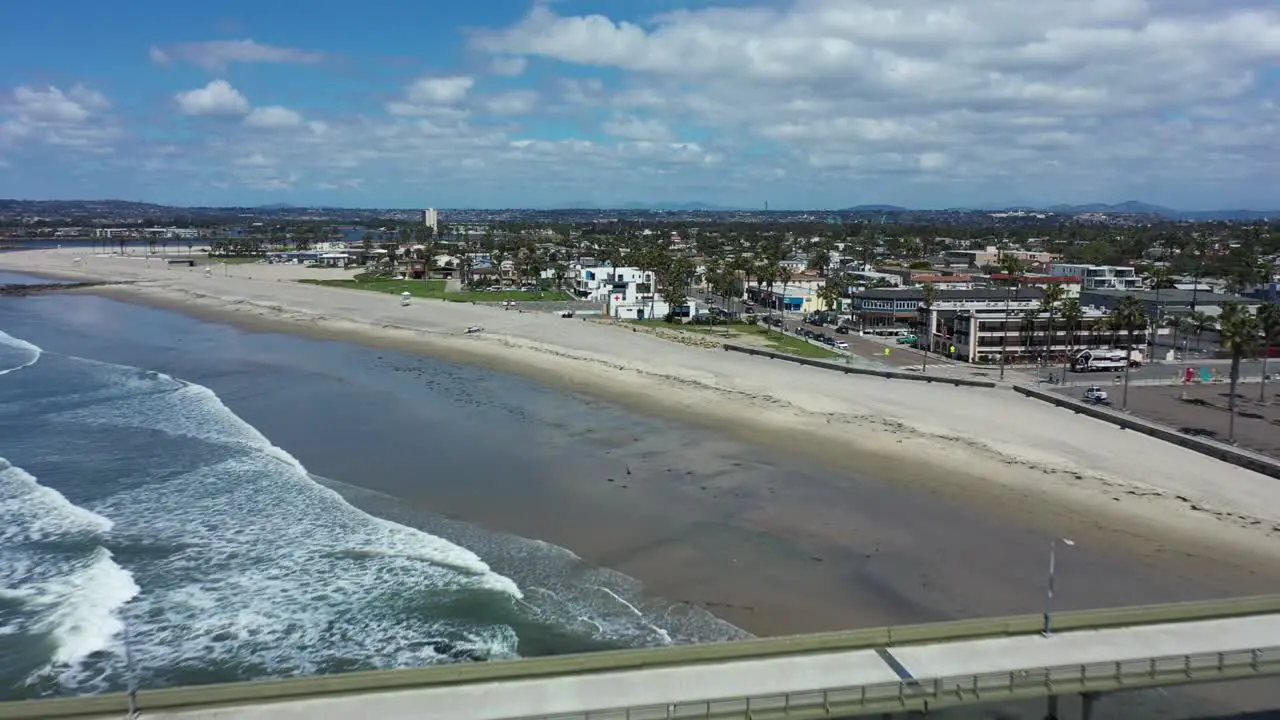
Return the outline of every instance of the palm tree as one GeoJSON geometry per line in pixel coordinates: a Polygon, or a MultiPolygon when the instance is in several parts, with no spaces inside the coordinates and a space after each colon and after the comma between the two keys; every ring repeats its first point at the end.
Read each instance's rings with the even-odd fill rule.
{"type": "Polygon", "coordinates": [[[783,326],[784,332],[786,327],[787,298],[786,298],[788,286],[793,277],[792,272],[788,266],[779,265],[778,270],[778,278],[782,284],[782,312],[783,326]]]}
{"type": "Polygon", "coordinates": [[[822,244],[815,248],[809,259],[808,268],[816,271],[820,277],[826,277],[831,261],[831,253],[829,248],[826,244],[822,244]]]}
{"type": "Polygon", "coordinates": [[[1160,299],[1162,290],[1171,289],[1175,287],[1172,271],[1168,267],[1162,266],[1153,269],[1149,274],[1155,294],[1155,302],[1156,310],[1155,323],[1158,328],[1163,322],[1164,311],[1160,299]]]}
{"type": "Polygon", "coordinates": [[[1022,277],[1025,271],[1025,265],[1015,256],[1008,256],[1001,259],[1000,267],[1008,276],[1005,282],[1008,288],[1005,307],[1004,320],[1002,330],[1002,347],[1000,365],[1000,380],[1004,380],[1008,341],[1008,329],[1010,313],[1010,305],[1014,294],[1021,284],[1022,277]]]}
{"type": "Polygon", "coordinates": [[[932,309],[938,298],[938,291],[933,282],[926,282],[922,288],[922,305],[925,311],[925,322],[922,334],[924,336],[922,372],[927,372],[927,362],[933,339],[932,314],[932,309]]]}
{"type": "Polygon", "coordinates": [[[1127,410],[1127,401],[1132,360],[1134,333],[1138,330],[1147,328],[1148,319],[1145,304],[1130,295],[1125,295],[1112,311],[1112,325],[1115,330],[1123,331],[1126,336],[1126,358],[1122,410],[1127,410]]]}
{"type": "Polygon", "coordinates": [[[1060,313],[1067,331],[1068,351],[1064,357],[1063,368],[1063,380],[1065,381],[1069,362],[1074,350],[1075,341],[1084,315],[1084,311],[1078,298],[1068,298],[1062,305],[1060,313]]]}
{"type": "Polygon", "coordinates": [[[1220,345],[1231,353],[1228,442],[1234,443],[1234,432],[1236,409],[1236,392],[1239,380],[1241,359],[1247,354],[1254,352],[1258,346],[1259,322],[1242,303],[1232,301],[1223,303],[1219,321],[1220,345]]]}
{"type": "Polygon", "coordinates": [[[1022,347],[1022,355],[1025,357],[1033,357],[1032,345],[1034,345],[1036,326],[1040,313],[1037,309],[1031,308],[1023,310],[1020,315],[1020,331],[1022,347]]]}
{"type": "Polygon", "coordinates": [[[819,289],[817,294],[824,308],[829,311],[835,310],[842,295],[838,287],[829,283],[823,286],[819,289]]]}
{"type": "Polygon", "coordinates": [[[1066,294],[1065,288],[1059,284],[1052,284],[1044,287],[1044,294],[1040,306],[1040,311],[1048,313],[1048,323],[1046,333],[1046,354],[1052,357],[1054,342],[1054,325],[1055,315],[1066,294]]]}
{"type": "Polygon", "coordinates": [[[1113,318],[1109,315],[1099,318],[1091,327],[1089,333],[1089,346],[1095,347],[1107,342],[1109,349],[1114,343],[1114,336],[1115,332],[1113,318]]]}
{"type": "Polygon", "coordinates": [[[1204,331],[1214,328],[1215,321],[1205,313],[1200,311],[1194,311],[1187,316],[1190,323],[1190,330],[1195,335],[1197,342],[1197,350],[1200,350],[1202,346],[1201,339],[1204,331]]]}
{"type": "Polygon", "coordinates": [[[1259,402],[1266,403],[1266,387],[1268,358],[1272,347],[1280,342],[1280,304],[1268,302],[1261,305],[1256,312],[1256,317],[1261,330],[1262,338],[1262,353],[1261,384],[1259,402]]]}

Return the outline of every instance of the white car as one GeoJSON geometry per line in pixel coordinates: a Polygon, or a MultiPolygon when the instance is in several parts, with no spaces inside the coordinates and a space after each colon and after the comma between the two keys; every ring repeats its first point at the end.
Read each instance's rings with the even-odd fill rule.
{"type": "Polygon", "coordinates": [[[833,344],[837,349],[847,350],[849,346],[847,342],[840,340],[836,340],[833,344]]]}

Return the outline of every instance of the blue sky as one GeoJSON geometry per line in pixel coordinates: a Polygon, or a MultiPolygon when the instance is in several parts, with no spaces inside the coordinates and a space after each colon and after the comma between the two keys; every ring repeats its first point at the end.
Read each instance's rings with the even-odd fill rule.
{"type": "Polygon", "coordinates": [[[742,207],[841,207],[867,203],[937,206],[1141,200],[1185,208],[1280,208],[1274,179],[1280,176],[1280,9],[1259,0],[1044,0],[1031,4],[997,0],[741,0],[708,5],[694,0],[487,0],[471,3],[313,2],[303,11],[287,3],[64,0],[6,4],[6,43],[0,46],[0,197],[129,199],[180,204],[315,204],[378,207],[525,207],[585,203],[700,201],[742,207]]]}

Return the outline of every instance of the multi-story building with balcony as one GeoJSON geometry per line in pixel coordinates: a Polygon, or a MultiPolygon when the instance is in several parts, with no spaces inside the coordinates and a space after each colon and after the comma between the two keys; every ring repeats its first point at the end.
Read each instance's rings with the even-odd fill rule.
{"type": "MultiPolygon", "coordinates": [[[[864,332],[883,334],[912,329],[917,325],[924,298],[924,289],[916,288],[869,289],[852,294],[851,313],[864,332]]],[[[984,307],[997,305],[1003,309],[1006,299],[1016,307],[1023,305],[1038,307],[1043,295],[1042,288],[976,288],[964,290],[938,290],[935,305],[951,303],[959,307],[984,307]]]]}
{"type": "Polygon", "coordinates": [[[1133,267],[1115,266],[1103,266],[1079,264],[1053,264],[1049,275],[1057,277],[1080,277],[1082,291],[1105,290],[1142,290],[1142,283],[1133,267]]]}
{"type": "Polygon", "coordinates": [[[633,267],[604,267],[586,267],[577,269],[570,279],[572,290],[580,298],[594,302],[604,302],[613,295],[615,286],[624,291],[624,286],[630,283],[643,283],[651,285],[653,281],[653,273],[633,267]]]}
{"type": "MultiPolygon", "coordinates": [[[[1129,342],[1127,333],[1114,331],[1103,322],[1111,314],[1104,308],[1086,307],[1079,323],[1070,327],[1056,313],[1051,327],[1049,313],[1043,311],[1038,301],[1019,298],[1010,302],[966,303],[940,301],[927,311],[921,306],[918,311],[918,345],[965,362],[996,365],[1003,354],[1006,363],[1061,362],[1073,352],[1084,349],[1110,349],[1124,346],[1129,342]]],[[[1147,343],[1147,331],[1143,329],[1133,333],[1133,348],[1143,350],[1147,343]]]]}

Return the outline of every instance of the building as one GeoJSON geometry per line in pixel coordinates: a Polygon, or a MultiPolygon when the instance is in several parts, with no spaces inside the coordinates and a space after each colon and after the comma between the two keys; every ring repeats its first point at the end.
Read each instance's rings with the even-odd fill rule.
{"type": "Polygon", "coordinates": [[[1049,275],[1056,277],[1078,277],[1081,281],[1081,291],[1104,290],[1142,290],[1142,282],[1133,267],[1113,266],[1100,266],[1080,264],[1053,264],[1049,275]]]}
{"type": "Polygon", "coordinates": [[[906,279],[912,286],[921,287],[928,284],[939,290],[968,290],[981,286],[969,275],[950,275],[920,274],[916,273],[906,279]]]}
{"type": "Polygon", "coordinates": [[[674,308],[660,294],[653,291],[651,282],[628,282],[620,281],[613,284],[610,294],[606,297],[607,315],[613,318],[623,320],[662,319],[673,313],[678,317],[692,317],[698,313],[696,303],[691,299],[684,305],[674,308]]]}
{"type": "MultiPolygon", "coordinates": [[[[1113,349],[1128,342],[1128,333],[1114,331],[1102,321],[1111,315],[1103,308],[1086,308],[1078,326],[1069,327],[1055,314],[1051,333],[1049,313],[1042,311],[1038,301],[1019,298],[1005,306],[1004,302],[982,304],[940,301],[928,310],[920,307],[917,323],[919,340],[917,345],[962,361],[978,364],[998,364],[1003,354],[1007,364],[1039,362],[1061,363],[1075,351],[1085,349],[1113,349]]],[[[1133,333],[1133,345],[1142,350],[1147,345],[1147,333],[1145,329],[1133,333]]]]}
{"type": "Polygon", "coordinates": [[[432,229],[432,235],[438,234],[438,214],[436,209],[432,208],[429,208],[423,211],[423,224],[432,229]]]}
{"type": "Polygon", "coordinates": [[[611,294],[616,294],[613,288],[631,283],[653,284],[654,273],[634,267],[583,267],[573,271],[568,280],[571,291],[580,298],[594,302],[605,302],[611,294]]]}
{"type": "MultiPolygon", "coordinates": [[[[1024,287],[1038,287],[1043,288],[1052,285],[1062,285],[1067,297],[1078,297],[1082,288],[1082,278],[1075,276],[1063,275],[1057,276],[1051,275],[1030,274],[1018,276],[1016,283],[1024,287]]],[[[998,283],[1007,283],[1014,279],[1011,275],[1004,273],[993,273],[988,276],[990,281],[998,283]]]]}
{"type": "Polygon", "coordinates": [[[1054,257],[1051,253],[1038,251],[1006,249],[1001,249],[995,246],[987,246],[980,250],[944,250],[943,257],[948,265],[972,268],[979,268],[989,265],[998,265],[1003,258],[1013,258],[1030,265],[1046,265],[1052,262],[1054,257]]]}
{"type": "MultiPolygon", "coordinates": [[[[887,288],[883,289],[869,289],[852,295],[851,313],[862,331],[874,334],[889,334],[900,333],[914,329],[920,321],[920,311],[924,298],[923,288],[887,288]]],[[[936,303],[948,302],[963,308],[996,307],[1003,310],[1006,301],[1031,303],[1038,307],[1043,295],[1043,290],[1039,288],[976,288],[965,290],[938,290],[936,303]]]]}
{"type": "Polygon", "coordinates": [[[1111,309],[1116,307],[1124,297],[1131,296],[1144,304],[1148,317],[1157,318],[1188,314],[1194,311],[1202,312],[1210,316],[1215,316],[1221,313],[1222,305],[1227,302],[1241,302],[1254,311],[1262,300],[1243,296],[1172,289],[1163,289],[1158,292],[1151,290],[1123,291],[1113,290],[1081,290],[1080,301],[1082,305],[1111,309]]]}
{"type": "Polygon", "coordinates": [[[747,288],[747,299],[765,309],[784,312],[811,313],[822,309],[820,299],[816,290],[805,287],[787,287],[785,293],[781,290],[770,290],[765,287],[752,285],[747,288]]]}

